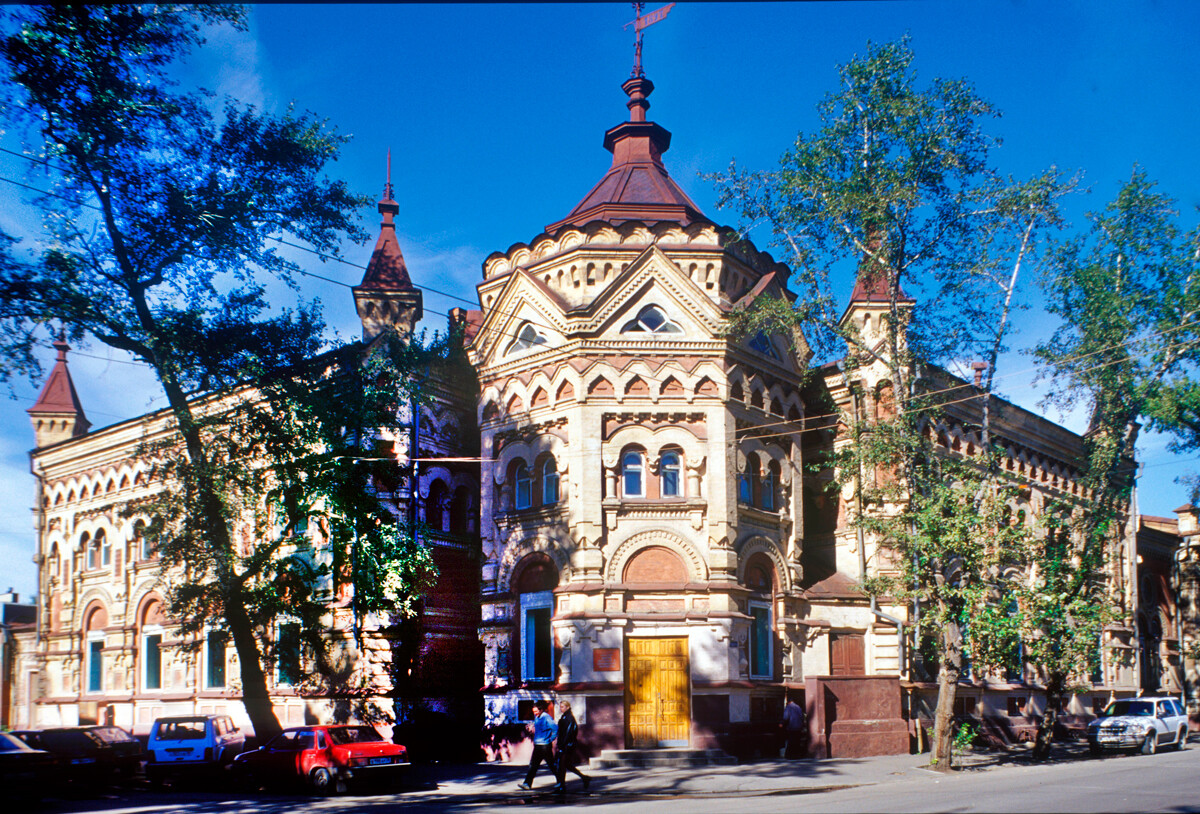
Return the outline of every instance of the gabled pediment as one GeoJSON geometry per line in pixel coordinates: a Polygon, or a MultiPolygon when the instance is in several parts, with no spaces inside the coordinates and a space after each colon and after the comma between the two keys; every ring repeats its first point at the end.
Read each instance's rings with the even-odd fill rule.
{"type": "Polygon", "coordinates": [[[471,359],[476,365],[485,366],[501,363],[509,356],[516,358],[560,346],[566,341],[567,321],[565,317],[566,305],[553,291],[523,269],[516,269],[504,278],[492,280],[480,287],[480,295],[484,305],[484,319],[470,346],[471,359]]]}
{"type": "Polygon", "coordinates": [[[650,246],[632,262],[601,294],[593,303],[571,316],[580,318],[576,330],[607,339],[709,339],[719,334],[724,324],[724,311],[715,303],[657,246],[650,246]],[[680,333],[655,333],[651,331],[622,331],[650,306],[657,306],[663,316],[680,329],[680,333]]]}

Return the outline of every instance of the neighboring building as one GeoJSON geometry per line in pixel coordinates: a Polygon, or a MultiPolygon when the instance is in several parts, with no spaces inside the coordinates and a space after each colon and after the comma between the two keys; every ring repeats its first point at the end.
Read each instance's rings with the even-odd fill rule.
{"type": "Polygon", "coordinates": [[[19,595],[10,588],[7,592],[0,594],[0,728],[15,729],[27,724],[26,710],[19,700],[29,698],[31,679],[29,673],[28,654],[36,639],[36,603],[21,603],[19,595]]]}
{"type": "Polygon", "coordinates": [[[1200,729],[1200,510],[1189,502],[1174,511],[1178,515],[1177,528],[1180,544],[1175,552],[1172,585],[1176,605],[1178,652],[1182,655],[1178,676],[1192,729],[1200,729]]]}
{"type": "MultiPolygon", "coordinates": [[[[249,727],[239,694],[237,657],[224,632],[215,628],[195,642],[182,640],[164,604],[159,563],[142,529],[149,518],[138,508],[165,484],[150,478],[150,463],[139,455],[143,446],[170,433],[170,416],[165,410],[92,431],[67,365],[67,346],[59,341],[57,359],[36,404],[29,410],[38,447],[30,454],[38,492],[39,635],[36,640],[36,691],[25,721],[37,726],[110,721],[143,734],[155,718],[167,714],[226,713],[249,727]]],[[[405,724],[436,720],[440,730],[471,738],[478,729],[478,645],[471,642],[478,622],[477,464],[461,459],[475,455],[471,381],[434,372],[430,379],[434,405],[423,409],[412,436],[378,439],[376,448],[402,462],[420,460],[416,479],[376,484],[379,498],[400,518],[415,511],[434,528],[426,540],[443,577],[425,601],[419,619],[403,623],[379,616],[355,617],[347,591],[332,575],[326,587],[332,643],[352,666],[341,691],[330,696],[310,691],[304,678],[312,671],[294,623],[282,618],[273,632],[279,652],[269,679],[277,714],[284,726],[364,714],[373,707],[405,724]]],[[[361,284],[353,290],[364,331],[363,353],[386,328],[409,337],[422,312],[421,292],[411,282],[395,233],[396,206],[389,185],[378,208],[383,216],[379,238],[361,284]]],[[[309,547],[319,560],[327,552],[321,521],[314,517],[295,544],[309,547]]],[[[197,409],[220,409],[220,399],[246,397],[235,392],[197,399],[197,409]]]]}

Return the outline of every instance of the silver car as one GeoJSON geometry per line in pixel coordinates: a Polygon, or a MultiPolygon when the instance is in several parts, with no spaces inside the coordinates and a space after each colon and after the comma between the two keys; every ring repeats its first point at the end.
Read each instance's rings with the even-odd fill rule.
{"type": "Polygon", "coordinates": [[[1144,754],[1153,754],[1162,746],[1181,749],[1186,747],[1188,731],[1187,715],[1177,699],[1169,697],[1142,697],[1116,700],[1110,703],[1100,718],[1089,724],[1087,734],[1090,750],[1094,755],[1106,750],[1139,750],[1144,754]]]}

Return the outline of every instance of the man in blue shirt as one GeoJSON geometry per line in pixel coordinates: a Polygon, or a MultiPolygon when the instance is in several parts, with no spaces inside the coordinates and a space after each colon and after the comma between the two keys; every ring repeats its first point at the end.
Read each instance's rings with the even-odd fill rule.
{"type": "Polygon", "coordinates": [[[552,752],[554,739],[557,735],[557,725],[553,719],[547,712],[550,703],[541,699],[533,703],[534,721],[533,725],[534,733],[534,745],[529,768],[524,782],[519,784],[519,788],[527,790],[531,788],[531,784],[540,765],[545,762],[547,769],[554,773],[554,768],[552,752]]]}

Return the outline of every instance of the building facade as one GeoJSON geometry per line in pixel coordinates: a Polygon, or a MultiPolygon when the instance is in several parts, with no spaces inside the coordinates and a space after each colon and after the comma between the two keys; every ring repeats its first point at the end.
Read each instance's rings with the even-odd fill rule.
{"type": "MultiPolygon", "coordinates": [[[[432,406],[421,408],[408,436],[379,438],[379,450],[415,467],[413,477],[375,486],[397,516],[423,520],[441,574],[416,623],[353,616],[336,584],[330,586],[330,634],[354,663],[366,699],[397,722],[397,737],[447,756],[465,744],[500,756],[521,739],[535,698],[569,698],[588,748],[717,747],[742,755],[770,754],[785,694],[803,698],[821,719],[813,754],[919,742],[937,688],[913,651],[914,609],[863,593],[862,581],[888,567],[885,552],[856,526],[854,492],[830,490],[831,473],[811,466],[845,443],[849,421],[888,413],[891,385],[884,365],[812,367],[804,336],[732,336],[730,317],[762,296],[794,299],[787,267],[704,215],[665,169],[671,133],[646,118],[653,83],[637,75],[623,84],[630,116],[604,134],[612,166],[572,211],[532,238],[484,260],[478,310],[451,312],[452,325],[462,329],[473,374],[434,377],[432,406]],[[885,711],[819,708],[825,681],[840,681],[848,696],[887,701],[885,711]]],[[[158,566],[141,533],[136,508],[156,488],[138,446],[165,430],[166,415],[154,414],[92,432],[69,374],[65,344],[35,408],[39,593],[37,626],[19,662],[30,726],[109,720],[142,733],[159,714],[229,712],[247,723],[239,701],[234,656],[219,632],[183,642],[165,611],[158,566]]],[[[1055,496],[1079,496],[1082,437],[993,396],[992,436],[1005,448],[1004,471],[1021,489],[1019,511],[1032,521],[1055,496]]],[[[1153,624],[1138,628],[1139,540],[1131,523],[1107,576],[1123,619],[1104,634],[1102,667],[1067,711],[1079,715],[1144,687],[1153,624]]],[[[363,282],[353,290],[366,347],[390,327],[410,334],[423,309],[395,236],[396,205],[389,186],[380,202],[381,232],[363,282]]],[[[1002,675],[969,675],[959,690],[959,714],[1019,721],[1039,715],[1035,677],[1020,665],[1002,675]]],[[[298,649],[272,676],[275,705],[284,725],[346,717],[345,699],[305,692],[305,655],[298,649]]],[[[939,384],[978,394],[949,404],[936,434],[947,455],[971,455],[977,447],[982,394],[944,371],[930,371],[939,384]]],[[[868,342],[881,336],[886,303],[860,280],[844,315],[868,342]]],[[[319,521],[309,531],[314,551],[322,546],[319,521]]]]}

